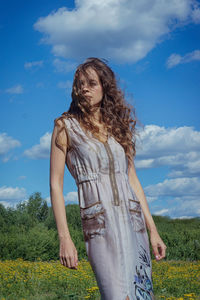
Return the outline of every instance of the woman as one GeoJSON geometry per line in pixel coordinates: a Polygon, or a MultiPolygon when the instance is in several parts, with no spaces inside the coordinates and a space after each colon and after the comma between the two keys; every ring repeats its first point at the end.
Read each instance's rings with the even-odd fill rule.
{"type": "Polygon", "coordinates": [[[135,128],[136,122],[130,115],[134,112],[125,101],[123,93],[117,85],[114,73],[103,60],[95,58],[89,58],[83,64],[79,65],[75,73],[72,92],[72,100],[69,110],[56,119],[51,144],[50,186],[51,190],[51,200],[60,240],[60,261],[65,267],[77,269],[78,263],[77,251],[71,238],[67,224],[63,194],[63,179],[65,163],[76,182],[78,189],[78,196],[85,243],[88,258],[96,277],[102,300],[121,300],[154,299],[152,281],[152,267],[150,255],[147,227],[150,233],[150,238],[155,257],[158,261],[165,257],[166,246],[159,235],[150,212],[142,187],[137,177],[133,161],[135,154],[135,128]]]}

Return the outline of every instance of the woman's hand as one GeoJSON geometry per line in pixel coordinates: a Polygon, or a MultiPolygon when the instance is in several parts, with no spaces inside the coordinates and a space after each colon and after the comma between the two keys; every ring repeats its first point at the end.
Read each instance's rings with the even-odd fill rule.
{"type": "Polygon", "coordinates": [[[69,268],[73,269],[77,269],[78,263],[78,258],[77,251],[71,238],[60,238],[60,251],[59,255],[61,264],[69,268]]]}
{"type": "Polygon", "coordinates": [[[166,253],[166,248],[167,248],[166,246],[160,237],[157,231],[158,230],[152,230],[154,231],[150,231],[150,239],[153,251],[154,254],[157,261],[158,261],[165,257],[166,253]]]}

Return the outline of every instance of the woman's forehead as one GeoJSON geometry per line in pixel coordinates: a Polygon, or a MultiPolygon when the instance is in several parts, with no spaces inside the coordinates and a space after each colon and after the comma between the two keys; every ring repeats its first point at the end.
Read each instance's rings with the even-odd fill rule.
{"type": "MultiPolygon", "coordinates": [[[[84,71],[87,73],[87,76],[89,80],[92,79],[99,80],[98,74],[97,73],[93,68],[89,67],[84,71]]],[[[79,76],[80,80],[85,80],[86,78],[86,77],[81,71],[79,76]]]]}

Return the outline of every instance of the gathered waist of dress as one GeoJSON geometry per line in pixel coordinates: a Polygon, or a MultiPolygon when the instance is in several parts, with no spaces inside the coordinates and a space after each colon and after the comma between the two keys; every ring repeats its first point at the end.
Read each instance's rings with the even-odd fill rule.
{"type": "MultiPolygon", "coordinates": [[[[102,177],[105,181],[105,177],[108,177],[109,180],[110,173],[98,172],[90,172],[88,173],[84,173],[78,174],[75,180],[77,185],[82,184],[85,182],[92,181],[101,181],[102,177]]],[[[116,177],[120,176],[126,178],[124,179],[128,180],[128,174],[125,172],[121,172],[117,171],[119,172],[114,172],[115,177],[116,177]]]]}

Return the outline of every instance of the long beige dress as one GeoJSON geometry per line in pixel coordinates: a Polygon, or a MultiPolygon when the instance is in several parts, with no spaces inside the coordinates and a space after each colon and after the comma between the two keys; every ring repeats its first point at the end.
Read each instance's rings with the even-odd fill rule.
{"type": "Polygon", "coordinates": [[[77,185],[78,191],[78,197],[82,222],[82,226],[88,259],[94,272],[101,296],[101,300],[125,300],[128,295],[130,300],[145,299],[154,299],[153,293],[152,276],[152,267],[149,248],[149,243],[144,216],[139,201],[136,196],[133,189],[130,185],[128,177],[128,162],[123,147],[115,140],[113,136],[109,136],[107,142],[103,143],[92,136],[91,132],[85,133],[76,118],[66,117],[65,122],[69,138],[69,142],[70,148],[67,154],[66,164],[77,185]]]}

